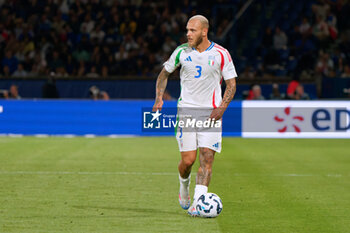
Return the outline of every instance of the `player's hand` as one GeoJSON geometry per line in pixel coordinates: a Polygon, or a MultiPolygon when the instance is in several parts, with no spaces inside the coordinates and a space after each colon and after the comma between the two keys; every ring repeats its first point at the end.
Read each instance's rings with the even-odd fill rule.
{"type": "Polygon", "coordinates": [[[218,107],[220,108],[213,109],[213,110],[210,116],[210,119],[214,119],[216,121],[221,119],[226,109],[222,107],[218,107]]]}
{"type": "Polygon", "coordinates": [[[156,99],[156,100],[152,109],[153,112],[156,112],[157,110],[161,111],[162,109],[163,104],[163,100],[161,99],[156,99]]]}

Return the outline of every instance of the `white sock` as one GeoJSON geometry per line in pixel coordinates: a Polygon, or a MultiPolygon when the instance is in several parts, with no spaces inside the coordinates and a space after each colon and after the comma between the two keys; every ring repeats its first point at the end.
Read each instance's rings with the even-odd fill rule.
{"type": "Polygon", "coordinates": [[[195,186],[194,199],[192,200],[197,201],[199,197],[203,194],[207,193],[208,191],[208,187],[204,185],[197,185],[195,186]]]}
{"type": "Polygon", "coordinates": [[[179,173],[179,177],[180,183],[182,183],[186,185],[187,184],[190,182],[191,174],[191,172],[187,178],[182,178],[180,174],[179,173]]]}
{"type": "Polygon", "coordinates": [[[180,195],[185,198],[189,195],[189,191],[188,193],[191,178],[191,174],[186,178],[185,179],[181,177],[180,173],[179,175],[180,187],[180,195]]]}

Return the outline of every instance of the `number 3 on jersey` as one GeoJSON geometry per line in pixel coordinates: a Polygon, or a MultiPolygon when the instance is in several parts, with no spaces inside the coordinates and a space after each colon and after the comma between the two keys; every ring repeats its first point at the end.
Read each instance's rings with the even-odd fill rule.
{"type": "Polygon", "coordinates": [[[195,67],[197,70],[197,75],[193,77],[197,78],[200,78],[201,76],[202,67],[201,66],[197,66],[195,67]]]}

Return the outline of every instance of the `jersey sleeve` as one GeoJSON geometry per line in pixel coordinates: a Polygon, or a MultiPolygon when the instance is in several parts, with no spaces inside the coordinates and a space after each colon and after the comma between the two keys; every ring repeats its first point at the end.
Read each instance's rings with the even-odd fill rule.
{"type": "Polygon", "coordinates": [[[228,51],[226,49],[225,52],[222,53],[224,58],[224,62],[222,70],[222,75],[224,79],[224,80],[233,79],[231,78],[236,78],[237,76],[236,70],[231,57],[228,51]]]}
{"type": "Polygon", "coordinates": [[[177,68],[180,66],[180,55],[183,49],[181,46],[176,49],[175,50],[171,55],[169,59],[163,64],[164,67],[167,72],[171,73],[177,68]]]}

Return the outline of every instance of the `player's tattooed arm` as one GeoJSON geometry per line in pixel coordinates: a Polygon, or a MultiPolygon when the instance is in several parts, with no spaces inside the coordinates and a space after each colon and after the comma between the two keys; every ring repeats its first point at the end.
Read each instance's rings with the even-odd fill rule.
{"type": "Polygon", "coordinates": [[[229,104],[232,100],[236,91],[236,80],[235,78],[231,78],[233,79],[226,80],[226,90],[225,90],[223,99],[221,104],[220,107],[224,107],[225,109],[227,108],[229,104]]]}
{"type": "Polygon", "coordinates": [[[236,80],[237,79],[233,78],[225,81],[226,85],[226,90],[225,90],[222,102],[220,106],[212,111],[210,118],[213,119],[217,120],[221,119],[225,111],[229,104],[232,100],[236,91],[236,80]]]}
{"type": "Polygon", "coordinates": [[[158,76],[156,84],[156,96],[154,105],[152,111],[162,110],[163,100],[163,95],[165,91],[167,85],[167,81],[170,74],[170,73],[165,70],[165,68],[164,67],[158,76]]]}

